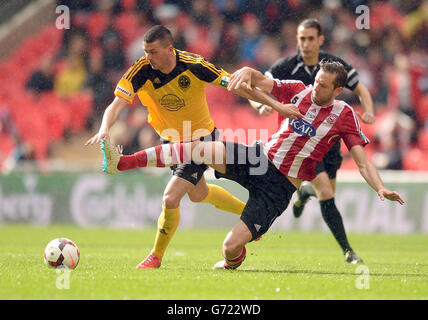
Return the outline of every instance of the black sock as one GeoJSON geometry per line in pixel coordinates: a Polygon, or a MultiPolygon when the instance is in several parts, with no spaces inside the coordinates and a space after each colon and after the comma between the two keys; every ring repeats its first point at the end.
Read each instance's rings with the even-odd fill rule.
{"type": "Polygon", "coordinates": [[[337,208],[335,204],[334,198],[327,200],[319,201],[323,218],[326,223],[337,241],[341,247],[344,253],[347,251],[351,251],[352,249],[349,244],[347,238],[341,215],[337,208]]]}

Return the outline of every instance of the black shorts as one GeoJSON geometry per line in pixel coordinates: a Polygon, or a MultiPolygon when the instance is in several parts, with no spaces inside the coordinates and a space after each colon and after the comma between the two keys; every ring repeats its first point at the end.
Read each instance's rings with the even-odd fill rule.
{"type": "Polygon", "coordinates": [[[252,234],[251,241],[266,233],[277,217],[284,212],[288,205],[292,195],[296,189],[292,183],[269,161],[262,151],[262,145],[258,142],[250,146],[238,143],[224,142],[226,149],[226,172],[223,174],[216,171],[215,174],[217,178],[223,177],[238,183],[249,191],[249,198],[240,219],[247,225],[252,234]]]}
{"type": "Polygon", "coordinates": [[[341,140],[337,141],[325,155],[322,161],[317,164],[316,169],[316,173],[317,175],[322,172],[326,172],[327,173],[329,178],[331,179],[335,179],[338,171],[342,163],[343,157],[340,150],[341,146],[341,140]]]}
{"type": "MultiPolygon", "coordinates": [[[[178,165],[171,166],[170,168],[172,171],[172,175],[179,177],[195,185],[200,181],[205,171],[207,170],[208,166],[204,164],[199,164],[192,161],[190,163],[186,163],[178,165]]],[[[201,141],[215,141],[219,139],[219,132],[215,127],[210,135],[200,138],[201,141]]],[[[169,141],[162,139],[161,140],[162,143],[170,143],[169,141]]]]}

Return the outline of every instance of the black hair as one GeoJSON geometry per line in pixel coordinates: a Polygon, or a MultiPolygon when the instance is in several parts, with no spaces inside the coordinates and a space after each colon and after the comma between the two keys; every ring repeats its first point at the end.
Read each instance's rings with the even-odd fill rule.
{"type": "Polygon", "coordinates": [[[321,25],[318,21],[319,20],[313,19],[304,19],[298,26],[298,27],[302,26],[304,28],[313,28],[317,29],[318,33],[318,37],[319,36],[323,34],[323,31],[321,25]]]}

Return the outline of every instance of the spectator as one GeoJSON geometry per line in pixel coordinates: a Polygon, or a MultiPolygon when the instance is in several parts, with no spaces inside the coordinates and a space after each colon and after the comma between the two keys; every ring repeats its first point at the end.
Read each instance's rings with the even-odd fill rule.
{"type": "Polygon", "coordinates": [[[91,129],[93,128],[95,119],[99,119],[103,113],[105,108],[110,102],[113,98],[113,93],[114,86],[112,82],[105,76],[103,66],[103,61],[100,56],[92,56],[90,62],[90,71],[84,86],[91,94],[93,103],[93,110],[91,114],[88,119],[88,124],[91,129]]]}
{"type": "Polygon", "coordinates": [[[54,81],[54,66],[55,66],[53,58],[51,55],[45,55],[42,60],[41,66],[39,70],[35,71],[30,77],[26,84],[26,88],[36,94],[40,94],[40,93],[45,91],[49,91],[53,89],[54,81]]]}
{"type": "Polygon", "coordinates": [[[241,51],[241,59],[245,61],[252,62],[254,61],[256,52],[260,44],[262,39],[261,34],[260,23],[256,16],[252,14],[247,14],[243,16],[242,26],[243,30],[240,41],[241,51]]]}
{"type": "Polygon", "coordinates": [[[100,39],[103,51],[103,65],[104,71],[110,79],[117,79],[118,75],[123,73],[126,63],[125,55],[124,54],[121,43],[121,38],[120,34],[110,27],[103,34],[100,39]]]}
{"type": "Polygon", "coordinates": [[[83,88],[84,82],[86,81],[87,73],[83,59],[83,58],[75,54],[67,56],[66,66],[59,73],[55,79],[54,85],[54,89],[55,93],[64,98],[68,98],[75,94],[79,93],[83,88]]]}

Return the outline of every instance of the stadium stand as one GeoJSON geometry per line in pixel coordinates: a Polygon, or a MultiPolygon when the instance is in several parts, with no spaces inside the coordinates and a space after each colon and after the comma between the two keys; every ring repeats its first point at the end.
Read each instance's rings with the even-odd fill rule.
{"type": "MultiPolygon", "coordinates": [[[[105,60],[103,72],[106,80],[114,86],[128,66],[134,62],[129,58],[138,56],[141,37],[151,25],[161,23],[169,27],[175,36],[177,48],[202,54],[209,60],[231,72],[244,65],[250,65],[264,72],[279,57],[295,53],[295,27],[297,22],[310,16],[318,19],[325,28],[326,38],[324,50],[343,57],[359,71],[361,80],[370,90],[374,98],[377,120],[374,126],[363,126],[364,131],[373,143],[367,148],[379,169],[428,170],[427,163],[422,160],[428,149],[428,32],[427,1],[400,2],[394,1],[361,1],[371,9],[370,30],[359,30],[354,23],[357,16],[352,1],[308,1],[290,0],[285,1],[261,0],[255,5],[246,0],[195,0],[186,2],[169,0],[96,0],[88,2],[59,0],[55,5],[68,5],[71,13],[71,29],[65,30],[57,29],[53,20],[38,31],[24,39],[8,57],[0,60],[0,103],[1,127],[0,168],[7,162],[19,163],[23,159],[36,160],[40,170],[50,170],[46,163],[58,145],[67,143],[74,136],[88,135],[96,127],[92,122],[103,113],[102,106],[93,99],[97,92],[90,91],[85,84],[78,83],[79,91],[69,96],[60,95],[55,89],[37,92],[26,87],[32,75],[41,68],[46,55],[52,55],[54,66],[53,76],[55,81],[67,65],[67,59],[73,57],[87,78],[91,72],[91,59],[119,58],[107,52],[102,40],[116,32],[125,64],[120,70],[107,69],[105,60]],[[73,41],[80,36],[81,41],[73,41]]],[[[268,128],[270,133],[275,129],[277,119],[260,117],[243,100],[218,88],[207,86],[207,99],[218,128],[245,129],[268,128]]],[[[119,119],[130,127],[132,108],[119,119]]],[[[125,151],[138,147],[138,132],[134,132],[133,145],[125,146],[125,151]]],[[[358,102],[349,94],[346,100],[358,110],[358,102]]],[[[346,155],[343,168],[355,169],[346,155]]],[[[148,132],[146,125],[137,130],[148,132]]],[[[137,100],[132,107],[140,105],[137,100]]]]}

